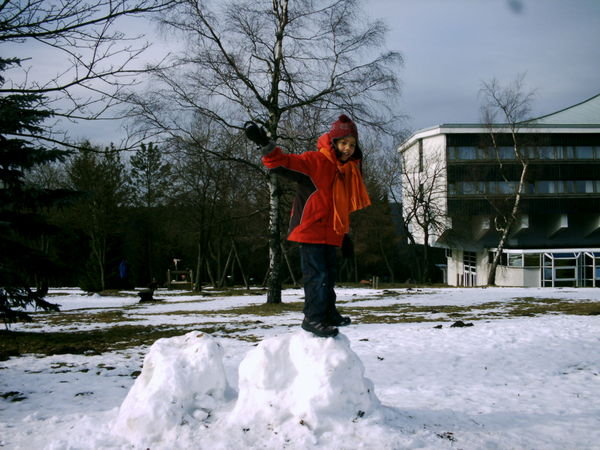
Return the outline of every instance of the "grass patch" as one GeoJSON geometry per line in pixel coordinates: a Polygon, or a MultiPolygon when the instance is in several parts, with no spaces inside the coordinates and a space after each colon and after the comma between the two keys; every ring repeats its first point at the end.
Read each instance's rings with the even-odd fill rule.
{"type": "MultiPolygon", "coordinates": [[[[43,355],[66,354],[100,354],[106,352],[126,349],[143,345],[150,345],[160,338],[178,336],[188,331],[172,327],[142,326],[122,325],[100,330],[79,331],[71,332],[23,332],[0,330],[0,360],[5,360],[11,356],[19,356],[25,354],[39,354],[43,355]]],[[[204,325],[195,329],[210,334],[228,334],[243,330],[229,328],[218,324],[211,326],[204,325]]]]}
{"type": "Polygon", "coordinates": [[[512,317],[528,317],[549,314],[592,315],[600,315],[600,302],[583,301],[573,301],[562,299],[517,298],[506,302],[491,302],[468,306],[452,305],[434,305],[430,306],[412,305],[404,303],[384,306],[371,306],[366,308],[349,306],[343,307],[343,313],[352,315],[359,323],[403,323],[426,322],[438,322],[442,320],[485,320],[512,317]],[[436,317],[432,317],[435,313],[436,317]]]}
{"type": "Polygon", "coordinates": [[[252,288],[248,290],[244,288],[233,288],[221,290],[217,289],[209,291],[210,290],[204,290],[196,294],[198,294],[207,297],[220,297],[243,296],[258,296],[267,294],[267,289],[258,288],[260,289],[252,288]]]}
{"type": "Polygon", "coordinates": [[[514,299],[514,301],[506,305],[507,309],[506,314],[512,316],[533,316],[547,314],[587,315],[600,315],[600,302],[588,301],[573,301],[562,299],[543,299],[526,297],[514,299]]]}
{"type": "Polygon", "coordinates": [[[388,315],[366,314],[359,314],[355,316],[357,322],[361,324],[386,324],[409,323],[414,323],[440,321],[438,320],[434,320],[423,317],[407,315],[388,315]]]}
{"type": "Polygon", "coordinates": [[[10,391],[8,392],[0,393],[0,398],[11,401],[12,402],[18,402],[27,399],[27,398],[23,393],[16,391],[10,391]]]}
{"type": "Polygon", "coordinates": [[[123,308],[96,312],[66,312],[62,313],[58,312],[46,313],[41,313],[35,318],[38,319],[42,317],[48,325],[57,326],[66,326],[74,324],[74,323],[87,325],[96,324],[109,324],[120,323],[124,321],[131,321],[142,320],[140,319],[126,317],[123,308]]]}
{"type": "Polygon", "coordinates": [[[206,310],[199,311],[197,310],[182,310],[162,312],[148,312],[142,314],[149,316],[155,315],[162,316],[178,315],[185,316],[194,315],[217,316],[247,315],[262,316],[273,316],[293,312],[303,312],[304,302],[290,302],[288,303],[271,304],[265,303],[235,307],[226,309],[206,310]]]}
{"type": "Polygon", "coordinates": [[[271,316],[293,312],[302,312],[304,307],[304,302],[287,302],[285,303],[280,303],[276,304],[270,303],[263,303],[254,305],[250,305],[222,310],[218,310],[206,311],[207,314],[228,315],[246,315],[267,316],[271,316]]]}

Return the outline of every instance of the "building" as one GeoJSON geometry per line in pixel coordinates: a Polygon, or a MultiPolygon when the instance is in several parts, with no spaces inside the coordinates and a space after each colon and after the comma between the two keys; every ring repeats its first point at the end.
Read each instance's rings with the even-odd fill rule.
{"type": "Polygon", "coordinates": [[[600,287],[600,94],[581,103],[549,115],[518,124],[498,124],[490,126],[479,124],[446,124],[418,131],[399,147],[403,160],[403,206],[408,228],[421,244],[426,238],[430,245],[447,249],[446,279],[448,284],[459,286],[481,286],[487,284],[490,265],[498,250],[501,234],[495,225],[500,218],[510,216],[516,195],[520,191],[520,202],[502,252],[496,275],[496,284],[500,286],[583,287],[600,287]],[[417,215],[430,217],[430,224],[417,223],[417,215]]]}

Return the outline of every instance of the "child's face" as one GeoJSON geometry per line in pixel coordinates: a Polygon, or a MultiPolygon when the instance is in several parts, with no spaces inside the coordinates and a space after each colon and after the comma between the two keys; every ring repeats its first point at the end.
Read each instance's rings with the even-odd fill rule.
{"type": "Polygon", "coordinates": [[[338,152],[338,159],[343,162],[346,162],[353,154],[356,148],[356,139],[352,136],[348,136],[335,141],[335,145],[338,152]]]}

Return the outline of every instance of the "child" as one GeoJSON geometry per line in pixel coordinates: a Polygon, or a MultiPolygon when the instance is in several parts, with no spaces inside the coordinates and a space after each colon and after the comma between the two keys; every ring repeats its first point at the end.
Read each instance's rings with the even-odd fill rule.
{"type": "Polygon", "coordinates": [[[329,132],[320,136],[317,142],[317,151],[308,151],[299,155],[285,153],[268,138],[264,130],[251,121],[244,125],[247,138],[262,147],[264,165],[278,174],[298,180],[298,189],[292,208],[288,240],[300,243],[300,252],[305,294],[303,329],[321,337],[335,337],[338,333],[338,326],[350,325],[350,317],[342,317],[335,306],[336,296],[334,289],[336,270],[336,247],[341,247],[345,236],[349,231],[349,213],[370,206],[370,200],[361,173],[362,153],[358,145],[358,132],[355,124],[347,115],[342,115],[331,126],[329,132]]]}

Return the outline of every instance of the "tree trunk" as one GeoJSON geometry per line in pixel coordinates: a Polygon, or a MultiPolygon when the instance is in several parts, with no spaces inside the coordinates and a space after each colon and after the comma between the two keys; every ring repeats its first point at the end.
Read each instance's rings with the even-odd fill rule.
{"type": "Polygon", "coordinates": [[[104,266],[105,260],[105,247],[106,249],[105,239],[101,236],[97,235],[101,233],[95,233],[93,230],[90,235],[92,255],[92,257],[96,265],[98,272],[99,282],[99,286],[101,290],[105,290],[106,287],[105,282],[105,270],[104,266]]]}
{"type": "Polygon", "coordinates": [[[276,174],[270,173],[269,178],[270,210],[269,213],[269,276],[267,282],[267,303],[281,303],[281,293],[282,289],[281,270],[282,261],[281,244],[281,220],[279,212],[280,208],[281,192],[279,188],[279,181],[276,174]]]}
{"type": "Polygon", "coordinates": [[[200,238],[197,246],[198,252],[197,256],[196,271],[194,282],[194,288],[197,292],[202,290],[202,284],[201,273],[203,265],[203,255],[201,242],[200,238]]]}
{"type": "Polygon", "coordinates": [[[295,287],[299,285],[293,272],[291,264],[286,250],[282,242],[281,244],[282,254],[285,260],[292,282],[295,287]]]}
{"type": "Polygon", "coordinates": [[[510,232],[520,210],[520,202],[528,169],[528,163],[522,163],[523,168],[521,174],[520,179],[511,213],[506,225],[502,231],[502,235],[499,243],[497,247],[497,251],[492,262],[492,264],[488,273],[488,277],[487,284],[490,286],[496,286],[496,274],[501,255],[510,232]]]}
{"type": "Polygon", "coordinates": [[[429,256],[429,244],[428,246],[429,238],[429,234],[427,231],[424,234],[423,257],[422,281],[426,283],[430,282],[430,270],[429,263],[430,265],[429,256]]]}
{"type": "MultiPolygon", "coordinates": [[[[239,268],[243,281],[245,288],[245,289],[249,290],[250,288],[246,274],[238,253],[237,248],[234,241],[232,239],[232,249],[234,253],[234,256],[239,268]]],[[[233,274],[233,267],[232,269],[232,276],[233,274]]]]}
{"type": "Polygon", "coordinates": [[[393,269],[387,256],[385,252],[383,244],[381,240],[380,239],[379,244],[380,250],[390,277],[390,282],[394,284],[395,280],[393,269]]]}
{"type": "Polygon", "coordinates": [[[218,282],[218,287],[221,288],[225,285],[225,282],[229,266],[232,259],[233,252],[233,248],[232,246],[228,255],[225,266],[221,274],[219,284],[218,282]]]}
{"type": "Polygon", "coordinates": [[[413,282],[422,281],[423,275],[421,267],[421,261],[417,253],[416,249],[417,245],[415,241],[414,237],[411,233],[407,233],[407,237],[409,241],[409,250],[412,261],[412,264],[410,264],[410,271],[413,276],[413,282]]]}

